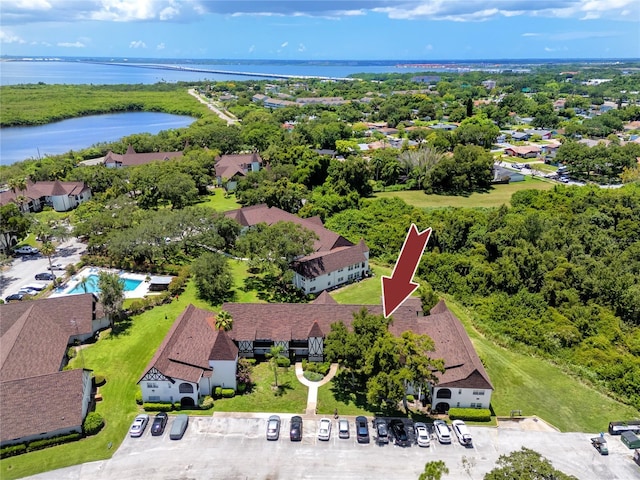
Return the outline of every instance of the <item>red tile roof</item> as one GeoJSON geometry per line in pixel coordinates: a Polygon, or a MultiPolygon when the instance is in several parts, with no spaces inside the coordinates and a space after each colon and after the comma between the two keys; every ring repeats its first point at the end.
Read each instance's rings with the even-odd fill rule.
{"type": "Polygon", "coordinates": [[[76,428],[80,431],[84,419],[83,414],[84,381],[91,381],[84,378],[86,370],[76,369],[47,374],[35,377],[13,380],[0,383],[0,417],[2,421],[2,427],[0,431],[0,443],[48,432],[76,428]]]}

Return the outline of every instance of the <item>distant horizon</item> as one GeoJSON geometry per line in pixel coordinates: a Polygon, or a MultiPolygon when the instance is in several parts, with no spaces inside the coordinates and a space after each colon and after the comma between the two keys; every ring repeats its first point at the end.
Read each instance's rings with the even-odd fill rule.
{"type": "Polygon", "coordinates": [[[591,63],[611,63],[622,62],[629,63],[640,62],[640,57],[572,57],[554,58],[532,57],[512,57],[467,59],[463,58],[443,59],[405,58],[393,59],[389,58],[365,59],[352,58],[348,59],[332,59],[328,58],[322,59],[305,58],[293,59],[271,58],[243,58],[221,57],[217,58],[211,57],[150,57],[85,55],[13,55],[1,54],[0,59],[32,61],[51,61],[71,59],[77,61],[92,60],[117,61],[134,61],[145,60],[187,62],[191,61],[238,62],[248,63],[256,62],[293,63],[318,63],[322,62],[339,63],[356,62],[365,64],[370,62],[392,64],[426,64],[477,63],[496,63],[505,62],[509,63],[520,62],[528,63],[533,62],[549,64],[578,62],[591,63]]]}
{"type": "Polygon", "coordinates": [[[109,0],[91,1],[69,0],[2,0],[2,23],[0,27],[0,42],[3,54],[22,57],[65,57],[73,54],[88,57],[199,59],[280,60],[417,59],[427,63],[455,58],[469,62],[487,59],[534,59],[538,60],[640,58],[640,0],[542,0],[531,2],[520,0],[237,0],[109,0]]]}

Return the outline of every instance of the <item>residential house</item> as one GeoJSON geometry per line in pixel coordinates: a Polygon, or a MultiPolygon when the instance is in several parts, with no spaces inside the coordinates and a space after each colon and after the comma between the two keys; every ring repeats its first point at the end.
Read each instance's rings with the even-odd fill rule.
{"type": "MultiPolygon", "coordinates": [[[[282,345],[285,355],[293,359],[324,360],[324,343],[333,323],[342,322],[350,329],[354,314],[364,309],[375,315],[383,314],[381,305],[339,305],[324,291],[314,302],[306,304],[270,304],[226,303],[221,307],[233,317],[232,328],[227,332],[216,332],[211,312],[190,306],[181,314],[146,369],[139,382],[143,390],[143,401],[160,398],[166,401],[176,401],[208,394],[213,386],[220,385],[223,366],[215,363],[220,357],[230,362],[233,357],[264,358],[273,346],[282,345]]],[[[407,331],[429,335],[436,347],[431,357],[444,359],[445,373],[436,372],[437,384],[425,386],[432,400],[432,409],[445,412],[451,407],[476,408],[489,408],[493,386],[463,326],[442,300],[433,308],[428,316],[423,316],[419,299],[410,298],[394,312],[393,321],[389,327],[391,333],[398,336],[407,331]]]]}
{"type": "Polygon", "coordinates": [[[84,419],[92,405],[92,390],[91,371],[84,369],[62,370],[67,362],[67,351],[70,345],[87,340],[109,325],[108,318],[92,293],[37,300],[18,302],[0,305],[0,399],[0,417],[2,425],[0,432],[0,446],[26,442],[73,432],[81,432],[84,419]]]}
{"type": "Polygon", "coordinates": [[[534,158],[538,156],[541,152],[541,147],[534,145],[528,145],[524,146],[512,146],[505,148],[504,152],[510,156],[515,156],[521,158],[534,158]]]}
{"type": "Polygon", "coordinates": [[[125,154],[120,155],[110,151],[106,154],[102,163],[109,168],[117,168],[135,166],[147,164],[157,161],[165,161],[171,159],[181,158],[183,155],[183,151],[171,152],[158,152],[136,153],[133,147],[129,145],[125,154]]]}
{"type": "Polygon", "coordinates": [[[341,97],[301,97],[296,100],[297,105],[309,105],[313,104],[332,105],[336,106],[341,105],[348,103],[348,101],[341,97]]]}
{"type": "Polygon", "coordinates": [[[526,128],[525,133],[529,134],[531,139],[531,136],[536,135],[540,136],[542,140],[547,140],[551,139],[552,135],[552,132],[548,130],[538,129],[527,129],[526,128]]]}
{"type": "Polygon", "coordinates": [[[214,313],[189,305],[176,320],[162,343],[138,380],[144,402],[180,402],[182,406],[189,407],[197,405],[199,397],[210,395],[215,386],[236,389],[236,371],[238,356],[238,349],[225,331],[216,329],[214,313]]]}
{"type": "Polygon", "coordinates": [[[547,157],[554,158],[555,158],[556,155],[558,150],[561,145],[560,143],[553,143],[549,144],[541,145],[541,153],[547,157]]]}
{"type": "Polygon", "coordinates": [[[481,85],[485,87],[487,90],[491,90],[495,88],[496,86],[496,81],[494,80],[486,80],[481,82],[481,85]]]}
{"type": "Polygon", "coordinates": [[[0,192],[0,205],[5,205],[11,202],[18,204],[21,210],[26,213],[31,212],[40,212],[45,205],[52,207],[55,211],[62,212],[71,210],[75,208],[80,204],[90,199],[92,195],[91,189],[83,182],[44,181],[36,182],[27,179],[25,190],[16,190],[15,192],[11,190],[0,192]]]}
{"type": "Polygon", "coordinates": [[[249,228],[260,223],[271,225],[281,221],[293,222],[315,233],[317,238],[314,242],[312,254],[296,259],[291,266],[294,272],[293,285],[303,290],[305,294],[316,293],[364,278],[370,274],[369,261],[369,250],[364,241],[354,244],[340,235],[325,228],[320,217],[313,217],[304,219],[275,207],[269,207],[264,204],[260,204],[226,212],[226,216],[235,220],[243,227],[249,228]]]}
{"type": "Polygon", "coordinates": [[[258,153],[254,152],[249,154],[231,154],[219,156],[216,159],[215,170],[218,187],[226,183],[227,190],[234,190],[238,180],[246,175],[250,171],[255,172],[259,171],[263,166],[263,161],[258,153]]]}
{"type": "Polygon", "coordinates": [[[522,173],[507,169],[499,165],[494,165],[493,170],[494,174],[493,183],[507,183],[524,181],[525,179],[522,173]]]}

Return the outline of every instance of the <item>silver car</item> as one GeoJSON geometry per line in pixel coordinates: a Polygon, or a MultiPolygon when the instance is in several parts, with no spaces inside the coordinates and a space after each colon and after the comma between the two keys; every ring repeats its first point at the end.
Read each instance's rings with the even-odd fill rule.
{"type": "Polygon", "coordinates": [[[138,414],[135,418],[130,428],[129,433],[131,437],[138,437],[142,436],[147,425],[149,420],[149,414],[138,414]]]}
{"type": "Polygon", "coordinates": [[[341,418],[338,422],[338,428],[339,438],[348,439],[350,435],[349,430],[349,421],[345,418],[341,418]]]}
{"type": "Polygon", "coordinates": [[[267,429],[266,436],[267,440],[278,440],[279,436],[281,420],[279,416],[273,415],[268,418],[267,424],[267,429]]]}

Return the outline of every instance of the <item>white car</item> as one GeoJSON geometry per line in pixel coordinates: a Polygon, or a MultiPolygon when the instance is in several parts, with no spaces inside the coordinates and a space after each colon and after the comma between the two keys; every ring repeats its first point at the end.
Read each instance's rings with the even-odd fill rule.
{"type": "Polygon", "coordinates": [[[319,423],[318,436],[318,440],[328,441],[330,438],[332,424],[330,419],[326,418],[322,418],[319,423]]]}
{"type": "Polygon", "coordinates": [[[461,420],[452,420],[452,428],[458,440],[461,445],[468,446],[472,445],[472,438],[468,428],[465,423],[461,420]]]}
{"type": "Polygon", "coordinates": [[[438,439],[441,444],[451,444],[451,437],[449,429],[446,423],[442,420],[435,420],[433,424],[434,426],[435,432],[438,439]]]}
{"type": "Polygon", "coordinates": [[[129,433],[131,437],[138,437],[142,436],[147,425],[149,420],[149,414],[138,414],[135,418],[130,428],[129,433]]]}
{"type": "Polygon", "coordinates": [[[417,444],[422,447],[430,447],[430,439],[428,429],[425,423],[419,422],[414,424],[417,444]]]}
{"type": "Polygon", "coordinates": [[[30,288],[26,287],[22,287],[18,292],[19,294],[35,296],[36,295],[39,293],[37,290],[30,288]]]}
{"type": "Polygon", "coordinates": [[[16,249],[15,248],[15,252],[16,254],[29,255],[33,255],[39,253],[39,251],[37,248],[29,246],[23,246],[16,249]]]}

